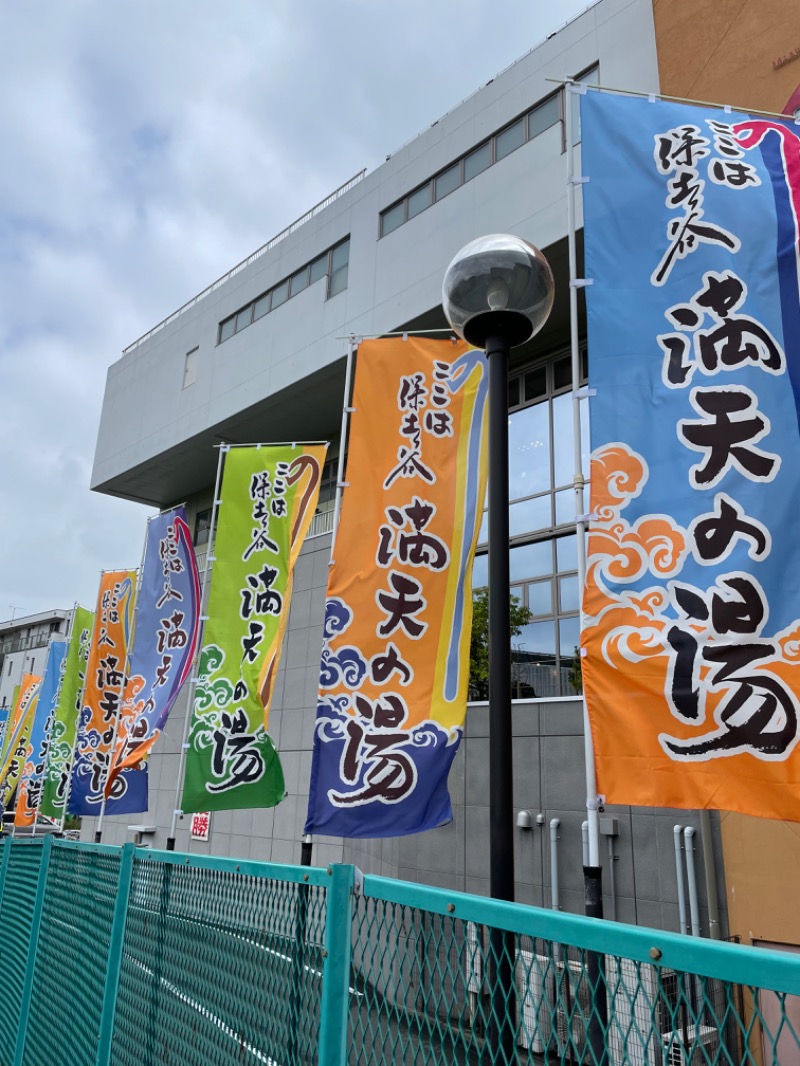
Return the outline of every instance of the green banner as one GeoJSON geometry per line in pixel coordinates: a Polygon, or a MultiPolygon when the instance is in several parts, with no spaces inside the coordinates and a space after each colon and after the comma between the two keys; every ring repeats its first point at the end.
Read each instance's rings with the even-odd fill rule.
{"type": "Polygon", "coordinates": [[[286,794],[280,758],[268,733],[268,712],[289,610],[292,570],[315,511],[326,446],[231,447],[222,454],[224,465],[216,536],[213,543],[214,562],[188,742],[182,811],[191,812],[275,806],[286,794]]]}
{"type": "Polygon", "coordinates": [[[39,810],[42,815],[58,819],[64,815],[67,790],[80,710],[93,623],[93,613],[86,608],[77,606],[74,614],[69,649],[66,660],[51,732],[47,766],[41,804],[39,810]]]}

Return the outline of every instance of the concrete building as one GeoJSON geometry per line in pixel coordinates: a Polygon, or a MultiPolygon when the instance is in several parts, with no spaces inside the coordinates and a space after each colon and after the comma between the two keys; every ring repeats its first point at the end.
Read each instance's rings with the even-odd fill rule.
{"type": "Polygon", "coordinates": [[[0,624],[0,717],[4,717],[12,705],[14,689],[20,682],[24,673],[41,674],[45,667],[50,639],[59,637],[66,639],[72,614],[71,610],[56,610],[12,618],[0,624]]]}
{"type": "MultiPolygon", "coordinates": [[[[164,508],[187,499],[199,553],[207,540],[218,443],[328,438],[337,457],[347,337],[447,328],[440,305],[442,275],[455,252],[475,236],[505,230],[542,247],[554,271],[558,296],[549,323],[535,341],[514,350],[510,383],[512,590],[535,616],[515,642],[516,670],[514,798],[517,812],[530,812],[530,827],[516,829],[517,899],[550,906],[551,819],[557,818],[562,908],[583,910],[581,823],[585,816],[582,721],[574,654],[578,639],[577,549],[573,514],[568,305],[565,97],[557,82],[572,77],[636,92],[659,92],[658,24],[651,0],[600,0],[391,156],[375,172],[359,175],[129,347],[109,370],[92,480],[94,490],[164,508]]],[[[179,823],[177,848],[297,863],[306,807],[330,539],[334,468],[330,463],[319,514],[299,560],[288,630],[269,726],[284,764],[289,797],[275,809],[215,813],[208,843],[190,842],[187,817],[179,823]]],[[[468,710],[465,739],[449,779],[455,814],[453,824],[419,836],[381,841],[315,840],[314,862],[353,861],[364,870],[480,893],[488,893],[488,812],[487,706],[475,701],[468,710]]],[[[700,829],[697,813],[625,807],[607,810],[603,851],[607,915],[672,930],[679,928],[674,824],[700,829]]],[[[186,707],[182,696],[151,759],[151,808],[146,816],[105,820],[103,840],[112,843],[131,839],[130,822],[145,826],[144,840],[163,848],[176,800],[176,773],[186,707]]],[[[717,817],[713,817],[714,871],[723,879],[717,817]]],[[[702,931],[708,931],[705,883],[699,876],[702,931]]],[[[476,564],[476,585],[485,584],[485,554],[476,564]]],[[[728,933],[724,891],[720,889],[722,934],[728,933]]],[[[95,828],[87,819],[83,836],[90,839],[95,828]]]]}

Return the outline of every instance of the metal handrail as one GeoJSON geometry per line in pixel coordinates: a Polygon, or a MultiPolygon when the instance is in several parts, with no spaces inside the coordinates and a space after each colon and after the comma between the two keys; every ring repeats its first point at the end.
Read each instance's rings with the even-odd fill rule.
{"type": "Polygon", "coordinates": [[[214,282],[124,349],[122,355],[127,355],[158,332],[242,270],[279,243],[361,181],[368,171],[364,168],[315,205],[304,214],[272,238],[214,282]]]}

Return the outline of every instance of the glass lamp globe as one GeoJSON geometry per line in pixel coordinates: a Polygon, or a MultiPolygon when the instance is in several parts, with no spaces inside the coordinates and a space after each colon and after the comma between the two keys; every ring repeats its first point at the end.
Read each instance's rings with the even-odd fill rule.
{"type": "Polygon", "coordinates": [[[521,344],[537,333],[545,323],[551,311],[554,297],[554,282],[551,268],[541,251],[525,240],[506,234],[494,234],[475,239],[463,247],[448,266],[443,282],[442,304],[445,314],[453,330],[470,344],[483,348],[488,338],[494,336],[504,339],[512,347],[521,344]]]}

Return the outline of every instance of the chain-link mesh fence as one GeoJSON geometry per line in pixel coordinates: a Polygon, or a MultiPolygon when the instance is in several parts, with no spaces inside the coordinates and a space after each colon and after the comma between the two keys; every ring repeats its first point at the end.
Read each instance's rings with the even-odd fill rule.
{"type": "MultiPolygon", "coordinates": [[[[651,963],[614,951],[616,923],[604,923],[606,947],[601,951],[534,934],[537,925],[575,926],[575,918],[506,905],[505,916],[513,912],[515,928],[504,929],[458,915],[468,897],[438,892],[393,884],[389,899],[381,898],[381,879],[366,879],[379,887],[356,900],[353,930],[353,996],[349,1019],[349,1063],[367,1066],[427,1066],[444,1062],[485,1066],[550,1063],[586,1064],[592,1066],[767,1066],[800,1063],[800,998],[660,963],[661,948],[644,944],[680,946],[682,938],[652,930],[638,930],[638,952],[654,959],[651,963]],[[421,894],[441,897],[441,912],[413,903],[421,894]]],[[[800,963],[787,958],[783,964],[796,967],[793,990],[800,993],[800,963]]],[[[492,911],[491,901],[472,900],[471,912],[492,911]]],[[[763,953],[741,948],[755,963],[763,962],[763,953]]],[[[713,952],[717,946],[695,940],[691,946],[713,952]]],[[[713,961],[724,970],[725,955],[713,961]]]]}
{"type": "Polygon", "coordinates": [[[73,1062],[94,1062],[97,1051],[103,996],[108,970],[110,937],[118,889],[120,862],[120,849],[96,847],[89,849],[62,845],[55,848],[51,856],[41,918],[23,1062],[23,1066],[42,1066],[42,1062],[57,1062],[63,1046],[63,1033],[70,1033],[70,1057],[73,1062]]]}
{"type": "Polygon", "coordinates": [[[0,1026],[0,1066],[31,1066],[67,1060],[73,1066],[239,1066],[243,1063],[384,1066],[512,1066],[551,1063],[627,1066],[786,1066],[800,1061],[800,961],[796,956],[603,922],[373,877],[359,878],[352,867],[309,869],[88,845],[14,841],[0,846],[0,961],[6,982],[3,1022],[0,1026]]]}
{"type": "Polygon", "coordinates": [[[2,1016],[0,1027],[0,1062],[4,1065],[13,1063],[19,1025],[24,1003],[24,991],[26,967],[30,948],[35,906],[44,846],[42,841],[6,842],[3,847],[2,866],[2,896],[0,900],[0,970],[4,985],[2,1016]]]}
{"type": "Polygon", "coordinates": [[[114,1032],[112,1062],[117,1066],[182,1066],[271,1061],[287,1066],[316,1062],[325,913],[324,891],[304,883],[290,883],[234,869],[163,863],[144,858],[134,863],[114,1032]]]}

